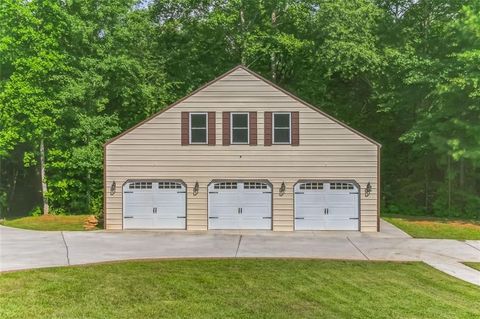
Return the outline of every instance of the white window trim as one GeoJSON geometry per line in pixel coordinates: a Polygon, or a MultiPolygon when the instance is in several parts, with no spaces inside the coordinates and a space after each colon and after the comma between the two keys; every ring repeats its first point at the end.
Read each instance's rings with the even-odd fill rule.
{"type": "Polygon", "coordinates": [[[208,144],[208,112],[190,112],[189,115],[189,144],[198,145],[204,145],[208,144]],[[206,141],[204,142],[192,142],[192,115],[205,115],[206,121],[206,141]]]}
{"type": "Polygon", "coordinates": [[[250,119],[249,112],[231,112],[230,115],[230,144],[241,145],[249,145],[250,143],[250,119]],[[239,115],[237,114],[242,114],[247,115],[247,142],[234,142],[233,139],[233,115],[239,115]]]}
{"type": "Polygon", "coordinates": [[[292,136],[292,119],[291,112],[273,112],[272,115],[272,143],[275,144],[285,145],[289,145],[291,144],[292,136]],[[289,141],[287,142],[276,142],[275,139],[275,115],[277,114],[288,114],[289,116],[289,141]]]}

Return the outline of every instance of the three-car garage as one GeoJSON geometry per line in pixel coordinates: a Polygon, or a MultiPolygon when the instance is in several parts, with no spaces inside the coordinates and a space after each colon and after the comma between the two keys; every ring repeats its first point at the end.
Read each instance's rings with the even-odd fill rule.
{"type": "MultiPolygon", "coordinates": [[[[359,187],[354,181],[329,181],[309,180],[296,182],[293,190],[294,230],[359,230],[359,187]]],[[[273,189],[272,184],[264,180],[224,180],[208,183],[208,229],[243,230],[272,230],[272,207],[273,189]]],[[[175,180],[136,180],[125,183],[123,187],[123,215],[124,229],[186,229],[187,195],[186,185],[181,181],[175,180]]]]}

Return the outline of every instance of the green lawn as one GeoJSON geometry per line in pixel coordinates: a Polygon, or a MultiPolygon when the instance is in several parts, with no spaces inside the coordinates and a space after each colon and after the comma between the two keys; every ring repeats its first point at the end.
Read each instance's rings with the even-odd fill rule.
{"type": "Polygon", "coordinates": [[[219,260],[192,260],[142,261],[55,268],[5,273],[0,275],[0,318],[215,318],[436,318],[480,318],[480,289],[437,271],[422,263],[365,262],[306,260],[240,259],[223,259],[219,260]]]}
{"type": "Polygon", "coordinates": [[[37,230],[56,231],[60,230],[69,231],[84,230],[83,225],[86,219],[90,215],[49,215],[43,216],[37,216],[25,217],[9,220],[5,220],[1,223],[6,226],[19,228],[33,230],[37,230]]]}
{"type": "Polygon", "coordinates": [[[467,262],[464,264],[470,267],[480,271],[480,263],[467,262]]]}
{"type": "Polygon", "coordinates": [[[425,217],[388,215],[386,216],[382,216],[382,218],[398,227],[413,237],[418,238],[431,238],[446,239],[469,240],[480,240],[480,222],[478,221],[452,219],[425,217]]]}

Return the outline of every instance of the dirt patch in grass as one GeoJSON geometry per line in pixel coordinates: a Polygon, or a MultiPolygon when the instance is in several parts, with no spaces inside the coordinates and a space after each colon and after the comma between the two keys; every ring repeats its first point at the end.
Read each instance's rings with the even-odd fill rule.
{"type": "Polygon", "coordinates": [[[471,221],[459,221],[455,220],[451,221],[445,220],[434,221],[428,220],[413,220],[415,221],[410,221],[415,224],[424,225],[432,227],[434,227],[440,223],[442,224],[446,224],[450,225],[454,227],[458,227],[475,229],[480,231],[480,224],[469,222],[471,221]]]}
{"type": "Polygon", "coordinates": [[[44,215],[40,216],[33,216],[18,218],[10,220],[5,220],[1,223],[6,226],[12,227],[32,230],[53,231],[75,231],[84,230],[84,224],[89,215],[44,215]]]}

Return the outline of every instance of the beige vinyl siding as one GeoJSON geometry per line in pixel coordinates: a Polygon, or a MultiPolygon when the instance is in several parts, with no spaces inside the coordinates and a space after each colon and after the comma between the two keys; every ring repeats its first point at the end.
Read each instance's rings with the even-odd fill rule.
{"type": "Polygon", "coordinates": [[[225,179],[267,179],[273,184],[273,231],[292,231],[294,222],[293,205],[293,188],[296,181],[304,179],[335,180],[354,180],[361,186],[361,231],[377,231],[377,145],[254,76],[243,69],[238,69],[115,140],[106,146],[105,170],[106,186],[106,223],[108,229],[122,229],[122,186],[128,179],[182,179],[187,185],[187,230],[207,230],[207,186],[212,180],[225,179]],[[264,146],[264,114],[268,111],[299,111],[300,146],[282,145],[264,146]],[[222,145],[222,111],[257,111],[258,145],[222,145]],[[181,112],[205,112],[216,111],[216,145],[181,145],[181,112]],[[369,197],[365,197],[364,190],[369,181],[373,187],[369,197]],[[199,182],[200,190],[196,197],[192,192],[195,182],[199,182]],[[281,197],[278,192],[283,181],[286,185],[286,193],[281,197]],[[117,187],[115,195],[110,195],[110,186],[115,180],[117,187]]]}

